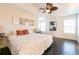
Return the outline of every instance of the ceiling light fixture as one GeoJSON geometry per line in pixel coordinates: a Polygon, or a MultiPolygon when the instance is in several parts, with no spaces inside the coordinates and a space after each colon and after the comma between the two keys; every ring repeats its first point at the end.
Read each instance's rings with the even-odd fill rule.
{"type": "Polygon", "coordinates": [[[46,10],[47,13],[51,12],[49,11],[51,10],[46,10]]]}

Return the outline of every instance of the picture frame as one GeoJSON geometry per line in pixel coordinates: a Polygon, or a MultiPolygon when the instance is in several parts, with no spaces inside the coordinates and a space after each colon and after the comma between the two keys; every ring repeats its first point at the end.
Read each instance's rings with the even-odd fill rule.
{"type": "Polygon", "coordinates": [[[49,31],[56,31],[57,29],[57,21],[50,21],[49,24],[49,31]]]}

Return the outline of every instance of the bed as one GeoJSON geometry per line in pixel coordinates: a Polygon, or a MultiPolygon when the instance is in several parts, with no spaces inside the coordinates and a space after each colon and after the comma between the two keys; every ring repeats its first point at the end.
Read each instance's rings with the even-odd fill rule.
{"type": "Polygon", "coordinates": [[[42,55],[47,48],[53,43],[53,37],[50,35],[42,34],[36,33],[32,33],[30,34],[21,36],[11,35],[9,36],[9,40],[10,42],[9,47],[11,51],[12,54],[15,55],[42,55]]]}

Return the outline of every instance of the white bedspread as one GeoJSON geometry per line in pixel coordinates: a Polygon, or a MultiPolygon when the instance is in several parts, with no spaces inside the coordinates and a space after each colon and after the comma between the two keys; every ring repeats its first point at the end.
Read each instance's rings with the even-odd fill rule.
{"type": "Polygon", "coordinates": [[[12,35],[9,37],[10,45],[11,43],[10,49],[12,54],[15,55],[15,54],[20,55],[39,55],[43,54],[46,49],[51,45],[53,41],[53,37],[50,35],[40,34],[32,33],[32,34],[20,36],[12,35]]]}

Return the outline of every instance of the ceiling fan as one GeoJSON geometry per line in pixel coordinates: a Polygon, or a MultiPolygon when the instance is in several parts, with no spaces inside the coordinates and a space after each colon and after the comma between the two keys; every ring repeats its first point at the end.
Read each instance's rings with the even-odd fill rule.
{"type": "Polygon", "coordinates": [[[47,12],[49,14],[53,12],[51,11],[54,11],[58,9],[59,8],[55,6],[54,7],[52,3],[46,3],[46,7],[44,8],[40,7],[42,8],[38,8],[41,10],[45,10],[42,12],[45,13],[47,12]]]}

